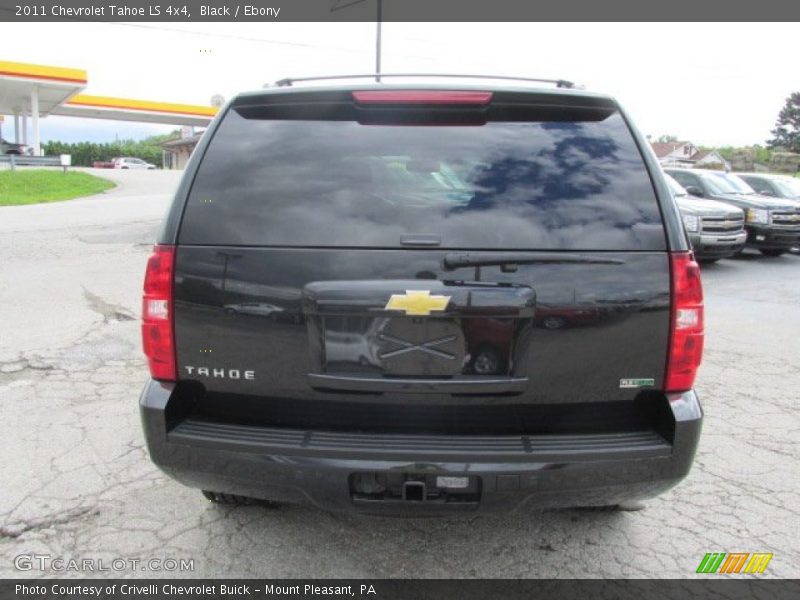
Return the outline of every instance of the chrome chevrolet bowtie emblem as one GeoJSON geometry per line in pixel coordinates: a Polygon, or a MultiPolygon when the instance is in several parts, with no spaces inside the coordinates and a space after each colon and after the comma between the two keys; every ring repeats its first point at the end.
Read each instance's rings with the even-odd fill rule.
{"type": "Polygon", "coordinates": [[[450,296],[436,295],[431,295],[430,291],[425,290],[423,291],[407,290],[405,294],[393,294],[385,306],[385,310],[393,310],[404,311],[406,315],[417,316],[426,316],[430,315],[432,311],[444,311],[448,305],[451,298],[450,296]]]}

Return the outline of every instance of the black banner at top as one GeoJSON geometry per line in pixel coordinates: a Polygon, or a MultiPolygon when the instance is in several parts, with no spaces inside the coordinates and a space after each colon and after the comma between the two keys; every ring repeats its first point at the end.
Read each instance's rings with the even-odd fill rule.
{"type": "Polygon", "coordinates": [[[727,0],[671,0],[664,2],[649,0],[249,0],[218,0],[214,1],[178,0],[0,0],[0,21],[21,22],[119,21],[134,22],[304,22],[365,22],[378,20],[390,22],[467,22],[642,21],[698,21],[711,22],[760,21],[800,21],[800,2],[788,0],[762,0],[746,3],[727,0]]]}

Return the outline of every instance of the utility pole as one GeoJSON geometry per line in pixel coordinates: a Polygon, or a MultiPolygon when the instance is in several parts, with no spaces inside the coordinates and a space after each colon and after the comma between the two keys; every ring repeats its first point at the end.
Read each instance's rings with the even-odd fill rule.
{"type": "MultiPolygon", "coordinates": [[[[376,24],[376,57],[375,78],[376,82],[380,82],[381,64],[382,25],[382,4],[383,0],[376,0],[377,5],[376,24]]],[[[339,4],[340,0],[336,0],[330,10],[332,13],[357,4],[361,4],[368,0],[352,0],[343,4],[339,4]]]]}
{"type": "Polygon", "coordinates": [[[381,52],[382,6],[382,0],[377,0],[377,15],[376,24],[377,28],[376,35],[376,82],[380,82],[381,64],[381,52]]]}

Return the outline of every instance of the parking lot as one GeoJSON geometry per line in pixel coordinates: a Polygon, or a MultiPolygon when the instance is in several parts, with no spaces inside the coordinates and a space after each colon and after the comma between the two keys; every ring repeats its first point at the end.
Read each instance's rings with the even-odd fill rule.
{"type": "Polygon", "coordinates": [[[67,202],[0,209],[0,403],[0,450],[4,457],[0,491],[0,577],[40,575],[14,568],[15,556],[34,553],[66,558],[194,558],[192,572],[90,572],[85,575],[227,577],[691,577],[706,552],[774,552],[765,576],[800,577],[800,513],[796,496],[800,477],[800,362],[800,256],[767,258],[753,252],[703,268],[707,316],[706,352],[697,387],[707,415],[695,468],[684,483],[637,512],[563,510],[463,519],[395,519],[336,515],[300,507],[219,508],[159,473],[145,455],[136,399],[148,373],[140,350],[138,318],[142,275],[154,234],[179,173],[165,171],[108,171],[120,187],[98,197],[67,202]]]}

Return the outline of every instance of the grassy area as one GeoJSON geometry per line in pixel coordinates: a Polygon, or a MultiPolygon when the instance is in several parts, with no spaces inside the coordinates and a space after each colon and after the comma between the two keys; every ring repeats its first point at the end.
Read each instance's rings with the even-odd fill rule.
{"type": "Polygon", "coordinates": [[[0,171],[0,206],[21,205],[66,200],[98,193],[112,188],[116,185],[109,181],[86,173],[75,171],[69,171],[65,174],[61,169],[17,169],[16,171],[6,170],[0,171]]]}

